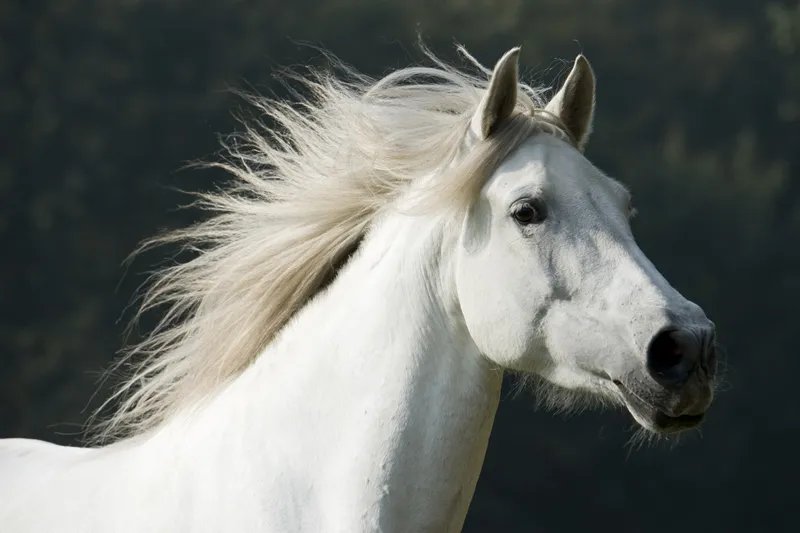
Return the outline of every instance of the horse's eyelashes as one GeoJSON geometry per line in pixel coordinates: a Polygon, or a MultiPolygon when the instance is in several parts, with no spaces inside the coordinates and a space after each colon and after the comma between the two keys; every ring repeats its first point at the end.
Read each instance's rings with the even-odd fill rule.
{"type": "Polygon", "coordinates": [[[637,209],[634,205],[632,199],[630,199],[628,203],[628,217],[631,219],[635,217],[638,213],[637,209]]]}

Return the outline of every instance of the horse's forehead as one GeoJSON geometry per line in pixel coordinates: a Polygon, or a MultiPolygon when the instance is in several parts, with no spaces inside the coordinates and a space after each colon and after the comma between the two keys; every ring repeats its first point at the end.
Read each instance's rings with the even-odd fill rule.
{"type": "Polygon", "coordinates": [[[535,135],[523,143],[499,165],[487,188],[489,195],[504,201],[507,196],[525,192],[544,194],[553,197],[577,197],[588,191],[600,191],[604,189],[603,177],[583,156],[566,143],[549,135],[535,135]]]}

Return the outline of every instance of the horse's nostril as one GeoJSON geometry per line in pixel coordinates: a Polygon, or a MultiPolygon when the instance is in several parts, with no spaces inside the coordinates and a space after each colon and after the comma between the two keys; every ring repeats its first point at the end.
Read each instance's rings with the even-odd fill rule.
{"type": "Polygon", "coordinates": [[[662,385],[675,385],[687,379],[694,366],[699,348],[692,336],[678,330],[665,330],[656,335],[648,347],[647,360],[647,367],[652,378],[662,385]]]}

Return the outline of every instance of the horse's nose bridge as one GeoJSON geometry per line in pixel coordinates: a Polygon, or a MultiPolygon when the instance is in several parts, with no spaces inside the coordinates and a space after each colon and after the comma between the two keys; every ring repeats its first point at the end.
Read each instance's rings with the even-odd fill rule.
{"type": "Polygon", "coordinates": [[[622,242],[620,247],[612,279],[607,296],[611,307],[627,318],[631,332],[638,347],[644,350],[653,334],[660,329],[681,320],[682,317],[694,314],[688,311],[694,304],[686,300],[660,273],[634,242],[622,242]]]}
{"type": "Polygon", "coordinates": [[[627,246],[620,246],[620,251],[617,262],[612,289],[615,293],[621,307],[636,308],[646,307],[653,308],[669,308],[671,302],[682,298],[653,265],[635,244],[635,242],[627,246]]]}
{"type": "Polygon", "coordinates": [[[615,287],[612,292],[616,292],[618,300],[617,309],[626,316],[631,337],[639,353],[647,353],[653,338],[660,332],[667,330],[680,329],[689,331],[709,329],[713,331],[713,325],[699,306],[685,298],[679,291],[670,284],[636,245],[627,246],[617,271],[615,287]]]}
{"type": "Polygon", "coordinates": [[[643,282],[646,286],[645,292],[651,293],[641,303],[646,306],[649,301],[654,305],[662,307],[659,315],[664,317],[672,324],[683,325],[690,328],[697,326],[707,326],[709,322],[703,310],[696,304],[688,299],[663,276],[637,246],[634,256],[640,275],[647,280],[643,282]]]}
{"type": "MultiPolygon", "coordinates": [[[[595,262],[587,267],[586,271],[600,274],[598,287],[606,287],[594,296],[600,300],[602,307],[619,315],[627,316],[632,322],[648,324],[651,328],[653,323],[663,324],[680,322],[689,325],[693,322],[703,321],[705,316],[700,308],[685,298],[661,273],[639,247],[629,232],[621,230],[612,232],[613,226],[609,225],[604,231],[598,231],[594,242],[597,253],[594,258],[595,262]]],[[[649,330],[648,336],[654,332],[648,327],[642,326],[649,330]]]]}

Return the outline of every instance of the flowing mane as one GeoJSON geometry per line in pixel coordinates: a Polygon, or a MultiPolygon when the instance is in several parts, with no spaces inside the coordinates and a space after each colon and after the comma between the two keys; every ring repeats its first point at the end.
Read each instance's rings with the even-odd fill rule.
{"type": "Polygon", "coordinates": [[[490,72],[460,48],[475,73],[469,73],[448,65],[424,49],[432,65],[404,68],[375,81],[330,58],[333,68],[288,75],[303,87],[303,96],[294,90],[295,103],[252,96],[247,98],[267,120],[251,124],[224,144],[228,153],[223,161],[208,165],[227,170],[233,178],[224,190],[199,195],[199,206],[213,213],[208,220],[145,243],[143,247],[174,242],[196,253],[189,261],[160,270],[143,296],[137,317],[147,310],[165,307],[163,318],[143,341],[127,350],[120,364],[133,364],[133,371],[107,402],[120,402],[116,413],[99,425],[102,439],[140,434],[164,423],[175,411],[195,402],[248,367],[287,323],[333,277],[364,236],[373,220],[421,177],[437,176],[424,190],[422,201],[428,207],[465,209],[496,165],[534,131],[545,131],[567,138],[557,119],[543,110],[542,90],[521,84],[515,115],[465,156],[457,158],[471,119],[487,86],[490,72]]]}

